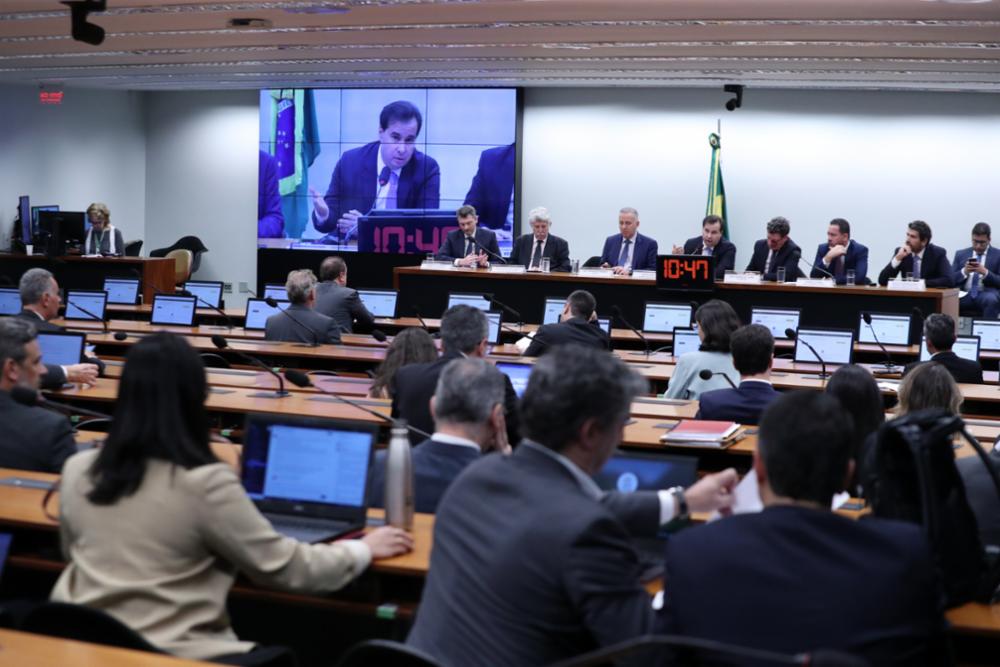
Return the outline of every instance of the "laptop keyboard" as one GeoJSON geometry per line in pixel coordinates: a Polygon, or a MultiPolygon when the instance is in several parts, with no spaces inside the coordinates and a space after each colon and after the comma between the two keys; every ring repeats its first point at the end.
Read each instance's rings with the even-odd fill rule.
{"type": "Polygon", "coordinates": [[[318,541],[339,535],[344,532],[351,526],[351,522],[328,519],[319,519],[304,517],[294,517],[270,515],[265,515],[271,522],[276,531],[290,537],[309,542],[318,541]]]}

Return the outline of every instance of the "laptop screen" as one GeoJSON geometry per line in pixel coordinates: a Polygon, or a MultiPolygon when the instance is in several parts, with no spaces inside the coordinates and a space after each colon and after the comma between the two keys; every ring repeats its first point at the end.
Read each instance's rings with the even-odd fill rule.
{"type": "Polygon", "coordinates": [[[220,307],[223,287],[223,283],[218,281],[187,281],[182,288],[198,299],[198,306],[204,307],[207,303],[216,308],[220,307]]]}
{"type": "Polygon", "coordinates": [[[495,367],[509,378],[518,398],[522,396],[526,388],[531,371],[533,367],[529,364],[525,364],[505,362],[497,362],[495,367]]]}
{"type": "Polygon", "coordinates": [[[271,307],[262,299],[248,299],[246,305],[244,329],[249,330],[264,330],[267,318],[283,310],[288,307],[289,301],[278,301],[276,309],[271,307]]]}
{"type": "Polygon", "coordinates": [[[283,284],[265,284],[263,296],[262,299],[273,298],[280,301],[288,300],[287,290],[283,284]]]}
{"type": "Polygon", "coordinates": [[[660,303],[648,302],[645,307],[645,313],[642,330],[648,332],[671,333],[675,327],[686,328],[691,327],[692,309],[690,304],[666,303],[660,303]]]}
{"type": "Polygon", "coordinates": [[[65,365],[71,365],[80,363],[83,355],[85,334],[77,333],[40,332],[37,338],[43,360],[46,364],[65,365]]]}
{"type": "MultiPolygon", "coordinates": [[[[958,336],[952,348],[952,350],[958,357],[973,361],[978,361],[980,346],[980,338],[977,336],[958,336]]],[[[931,359],[931,355],[926,345],[926,337],[922,337],[920,361],[927,361],[931,359]]]]}
{"type": "Polygon", "coordinates": [[[700,347],[701,341],[697,331],[690,328],[675,328],[673,332],[673,351],[672,353],[675,358],[692,351],[697,351],[700,347]]]}
{"type": "Polygon", "coordinates": [[[103,321],[107,296],[106,292],[84,291],[69,290],[66,295],[66,302],[65,319],[103,321]]]}
{"type": "Polygon", "coordinates": [[[659,455],[617,451],[593,478],[602,490],[629,493],[642,490],[665,490],[676,486],[687,487],[697,480],[697,457],[659,455]]]}
{"type": "Polygon", "coordinates": [[[597,320],[599,327],[607,333],[610,338],[612,329],[612,322],[611,318],[606,318],[598,317],[598,320],[597,320]]]}
{"type": "Polygon", "coordinates": [[[802,341],[808,342],[816,351],[825,363],[832,364],[850,364],[852,359],[854,336],[853,331],[846,330],[798,329],[793,361],[819,363],[819,359],[813,353],[802,341]]]}
{"type": "Polygon", "coordinates": [[[860,313],[859,317],[858,334],[858,342],[865,343],[873,343],[880,342],[884,345],[908,345],[911,320],[909,315],[899,314],[870,313],[871,321],[870,325],[864,321],[864,313],[860,313]]]}
{"type": "Polygon", "coordinates": [[[15,315],[21,312],[21,302],[18,289],[14,288],[0,288],[0,315],[15,315]]]}
{"type": "Polygon", "coordinates": [[[542,324],[549,324],[559,322],[567,299],[563,297],[546,297],[545,302],[542,324]]]}
{"type": "Polygon", "coordinates": [[[448,308],[461,304],[467,305],[482,310],[487,311],[492,307],[486,299],[484,294],[476,293],[449,293],[448,308]]]}
{"type": "Polygon", "coordinates": [[[498,312],[487,312],[486,314],[488,322],[488,342],[492,344],[500,344],[502,314],[498,312]]]}
{"type": "Polygon", "coordinates": [[[180,296],[173,296],[157,294],[154,298],[152,308],[151,323],[164,325],[171,324],[176,325],[191,326],[194,320],[196,301],[194,297],[180,296]]]}
{"type": "Polygon", "coordinates": [[[980,346],[982,350],[1000,350],[1000,321],[994,320],[985,320],[973,319],[971,335],[980,337],[980,346]]]}
{"type": "Polygon", "coordinates": [[[751,319],[750,323],[763,325],[769,329],[775,339],[788,339],[785,333],[786,329],[798,330],[800,318],[800,309],[762,308],[754,307],[751,312],[751,319]]]}
{"type": "Polygon", "coordinates": [[[358,294],[365,307],[374,317],[387,318],[394,318],[396,315],[397,299],[397,291],[391,290],[359,289],[358,294]]]}
{"type": "Polygon", "coordinates": [[[120,304],[133,304],[137,303],[138,292],[139,288],[139,279],[133,279],[105,278],[104,282],[103,289],[108,295],[107,303],[120,304]]]}

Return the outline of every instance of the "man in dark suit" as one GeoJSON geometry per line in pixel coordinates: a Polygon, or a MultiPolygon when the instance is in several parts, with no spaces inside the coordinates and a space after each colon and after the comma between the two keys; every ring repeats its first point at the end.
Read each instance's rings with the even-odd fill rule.
{"type": "Polygon", "coordinates": [[[613,503],[628,498],[629,493],[604,496],[591,477],[601,469],[620,441],[632,398],[645,390],[645,382],[620,359],[593,349],[565,345],[537,361],[524,394],[524,422],[527,438],[511,456],[487,456],[469,466],[450,486],[438,508],[434,529],[434,548],[416,622],[406,642],[446,665],[547,665],[654,630],[649,596],[639,582],[640,566],[629,533],[655,531],[657,526],[691,511],[728,505],[735,471],[712,474],[688,489],[673,488],[658,503],[647,503],[650,516],[627,525],[613,503]]]}
{"type": "MultiPolygon", "coordinates": [[[[38,332],[63,332],[64,328],[48,321],[57,317],[61,306],[61,299],[59,287],[53,275],[44,268],[32,268],[24,273],[19,282],[19,293],[22,304],[22,311],[16,316],[32,323],[38,332]]],[[[83,363],[65,365],[45,364],[45,372],[41,379],[41,387],[45,389],[57,389],[67,382],[94,386],[98,376],[103,373],[104,363],[92,356],[85,356],[83,363]]]]}
{"type": "MultiPolygon", "coordinates": [[[[487,349],[488,323],[486,316],[481,310],[465,305],[459,305],[446,310],[441,319],[440,332],[442,355],[434,362],[407,365],[399,368],[391,381],[392,407],[391,416],[405,419],[407,423],[426,432],[433,432],[434,424],[430,409],[430,400],[434,393],[441,373],[450,361],[464,357],[484,357],[487,349]]],[[[518,397],[509,379],[504,375],[505,385],[504,415],[509,443],[516,445],[519,441],[518,397]]],[[[411,432],[410,439],[414,446],[421,441],[411,432]]]]}
{"type": "Polygon", "coordinates": [[[487,229],[478,227],[478,216],[474,207],[465,204],[456,211],[459,229],[449,231],[437,253],[439,259],[452,260],[455,266],[468,267],[488,267],[491,259],[502,262],[495,233],[487,229]]]}
{"type": "Polygon", "coordinates": [[[722,280],[727,270],[735,270],[736,245],[723,238],[722,231],[723,221],[721,217],[716,215],[708,215],[703,219],[701,236],[688,239],[683,246],[673,246],[673,254],[701,255],[712,256],[716,257],[715,272],[715,280],[722,280]]]}
{"type": "Polygon", "coordinates": [[[286,290],[290,303],[286,309],[267,318],[265,325],[265,340],[306,343],[312,345],[340,343],[340,329],[335,320],[314,310],[316,299],[316,277],[310,269],[291,271],[286,282],[286,290]]]}
{"type": "MultiPolygon", "coordinates": [[[[441,373],[429,405],[435,424],[432,436],[412,449],[415,504],[416,512],[434,513],[444,492],[459,473],[485,453],[495,451],[505,454],[510,452],[504,417],[505,383],[503,374],[491,363],[478,358],[460,358],[449,361],[441,373]]],[[[376,452],[369,495],[369,505],[382,508],[384,499],[386,451],[376,452]]]]}
{"type": "Polygon", "coordinates": [[[529,211],[528,221],[534,233],[523,235],[515,241],[509,260],[509,264],[522,264],[530,271],[540,271],[542,258],[550,258],[550,270],[556,272],[569,272],[571,269],[568,244],[564,239],[550,234],[551,218],[547,209],[542,206],[529,211]]]}
{"type": "Polygon", "coordinates": [[[890,280],[902,275],[912,274],[913,279],[924,279],[927,287],[953,287],[953,277],[945,249],[930,243],[932,236],[932,230],[926,222],[918,220],[909,223],[906,240],[903,245],[897,248],[893,257],[879,274],[879,285],[886,286],[890,280]]]}
{"type": "Polygon", "coordinates": [[[936,313],[928,316],[924,321],[923,333],[928,351],[931,355],[930,362],[914,362],[907,365],[904,369],[904,376],[921,363],[935,362],[945,367],[958,383],[983,383],[983,369],[979,362],[959,357],[952,350],[956,337],[955,331],[956,327],[954,319],[947,315],[936,313]]]}
{"type": "Polygon", "coordinates": [[[818,246],[810,277],[815,278],[833,277],[837,285],[847,284],[847,271],[854,271],[856,285],[867,285],[868,256],[869,252],[867,247],[851,239],[851,231],[849,222],[841,217],[830,221],[827,232],[828,242],[818,246]]]}
{"type": "Polygon", "coordinates": [[[597,322],[596,300],[591,293],[585,290],[576,290],[568,296],[559,322],[542,325],[532,337],[532,341],[524,352],[524,356],[539,356],[562,344],[573,343],[608,351],[610,344],[610,338],[597,322]]]}
{"type": "Polygon", "coordinates": [[[513,228],[513,221],[511,216],[513,191],[515,175],[515,144],[487,149],[481,153],[477,171],[464,200],[464,204],[471,205],[479,212],[480,224],[491,229],[513,228]]]}
{"type": "Polygon", "coordinates": [[[32,390],[38,389],[40,379],[47,370],[41,362],[41,353],[37,340],[37,330],[33,324],[21,318],[0,318],[0,421],[3,425],[3,435],[0,439],[0,467],[59,473],[65,460],[77,451],[71,425],[66,418],[43,408],[22,405],[14,401],[10,393],[16,387],[25,387],[32,390]]]}
{"type": "Polygon", "coordinates": [[[750,324],[737,329],[730,337],[730,347],[734,366],[740,374],[740,385],[736,388],[719,389],[703,393],[700,397],[697,419],[728,421],[752,425],[757,424],[763,411],[779,394],[772,386],[770,376],[773,359],[774,341],[769,329],[760,324],[750,324]]]}
{"type": "Polygon", "coordinates": [[[1000,312],[1000,251],[994,252],[991,247],[991,228],[987,223],[981,222],[974,225],[971,234],[973,246],[956,252],[952,266],[953,284],[958,287],[965,293],[960,299],[960,308],[978,311],[987,319],[997,319],[1000,312]]]}
{"type": "Polygon", "coordinates": [[[804,275],[798,268],[798,262],[801,257],[801,249],[789,238],[790,224],[786,218],[778,216],[767,222],[766,231],[766,238],[756,241],[754,248],[752,258],[745,270],[759,272],[765,281],[777,281],[779,268],[785,268],[785,280],[791,282],[804,275]]]}
{"type": "Polygon", "coordinates": [[[768,407],[761,420],[753,467],[764,511],[739,515],[677,533],[667,544],[663,616],[665,632],[787,654],[826,649],[846,651],[865,658],[872,664],[943,664],[944,623],[941,597],[927,541],[919,525],[870,517],[857,520],[831,512],[832,498],[853,475],[851,418],[834,397],[818,392],[801,391],[783,395],[768,407]]]}
{"type": "Polygon", "coordinates": [[[336,165],[325,198],[310,188],[314,207],[312,221],[317,231],[334,234],[341,242],[356,238],[358,218],[374,209],[438,209],[440,199],[440,171],[436,161],[415,149],[416,141],[422,127],[422,115],[415,105],[407,101],[395,101],[384,107],[380,114],[378,140],[345,152],[336,165]]]}
{"type": "Polygon", "coordinates": [[[613,268],[615,274],[628,274],[635,270],[655,270],[658,245],[655,240],[637,233],[640,222],[636,209],[624,206],[619,213],[619,225],[620,233],[608,237],[605,242],[600,260],[602,268],[613,268]]]}
{"type": "Polygon", "coordinates": [[[342,333],[353,333],[355,322],[365,331],[371,331],[375,324],[374,317],[367,309],[354,289],[347,287],[347,264],[341,257],[332,256],[324,259],[320,267],[320,282],[316,287],[316,295],[315,312],[333,318],[342,333]]]}

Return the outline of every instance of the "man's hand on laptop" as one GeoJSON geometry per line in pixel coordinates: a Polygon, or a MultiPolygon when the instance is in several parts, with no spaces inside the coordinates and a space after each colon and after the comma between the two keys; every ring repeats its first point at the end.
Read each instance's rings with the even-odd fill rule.
{"type": "Polygon", "coordinates": [[[87,363],[82,363],[65,366],[67,381],[73,383],[82,384],[91,387],[96,385],[99,370],[96,365],[87,363]]]}
{"type": "Polygon", "coordinates": [[[740,478],[733,467],[720,472],[707,475],[684,491],[684,496],[691,513],[711,512],[717,510],[724,515],[728,515],[733,502],[733,491],[740,478]]]}
{"type": "Polygon", "coordinates": [[[374,560],[394,557],[411,551],[413,547],[413,539],[411,535],[402,529],[389,526],[382,526],[366,534],[361,540],[369,547],[374,560]]]}

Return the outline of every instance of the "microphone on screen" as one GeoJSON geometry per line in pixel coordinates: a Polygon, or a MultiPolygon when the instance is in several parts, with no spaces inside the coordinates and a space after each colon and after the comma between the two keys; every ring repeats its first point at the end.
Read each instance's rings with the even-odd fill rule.
{"type": "Polygon", "coordinates": [[[384,166],[380,173],[379,178],[379,183],[380,187],[383,187],[389,183],[391,175],[391,171],[388,166],[384,166]]]}
{"type": "Polygon", "coordinates": [[[712,377],[717,376],[722,376],[733,389],[737,388],[733,382],[728,376],[728,375],[722,372],[715,372],[708,369],[704,369],[699,372],[700,379],[707,381],[712,379],[712,377]]]}

